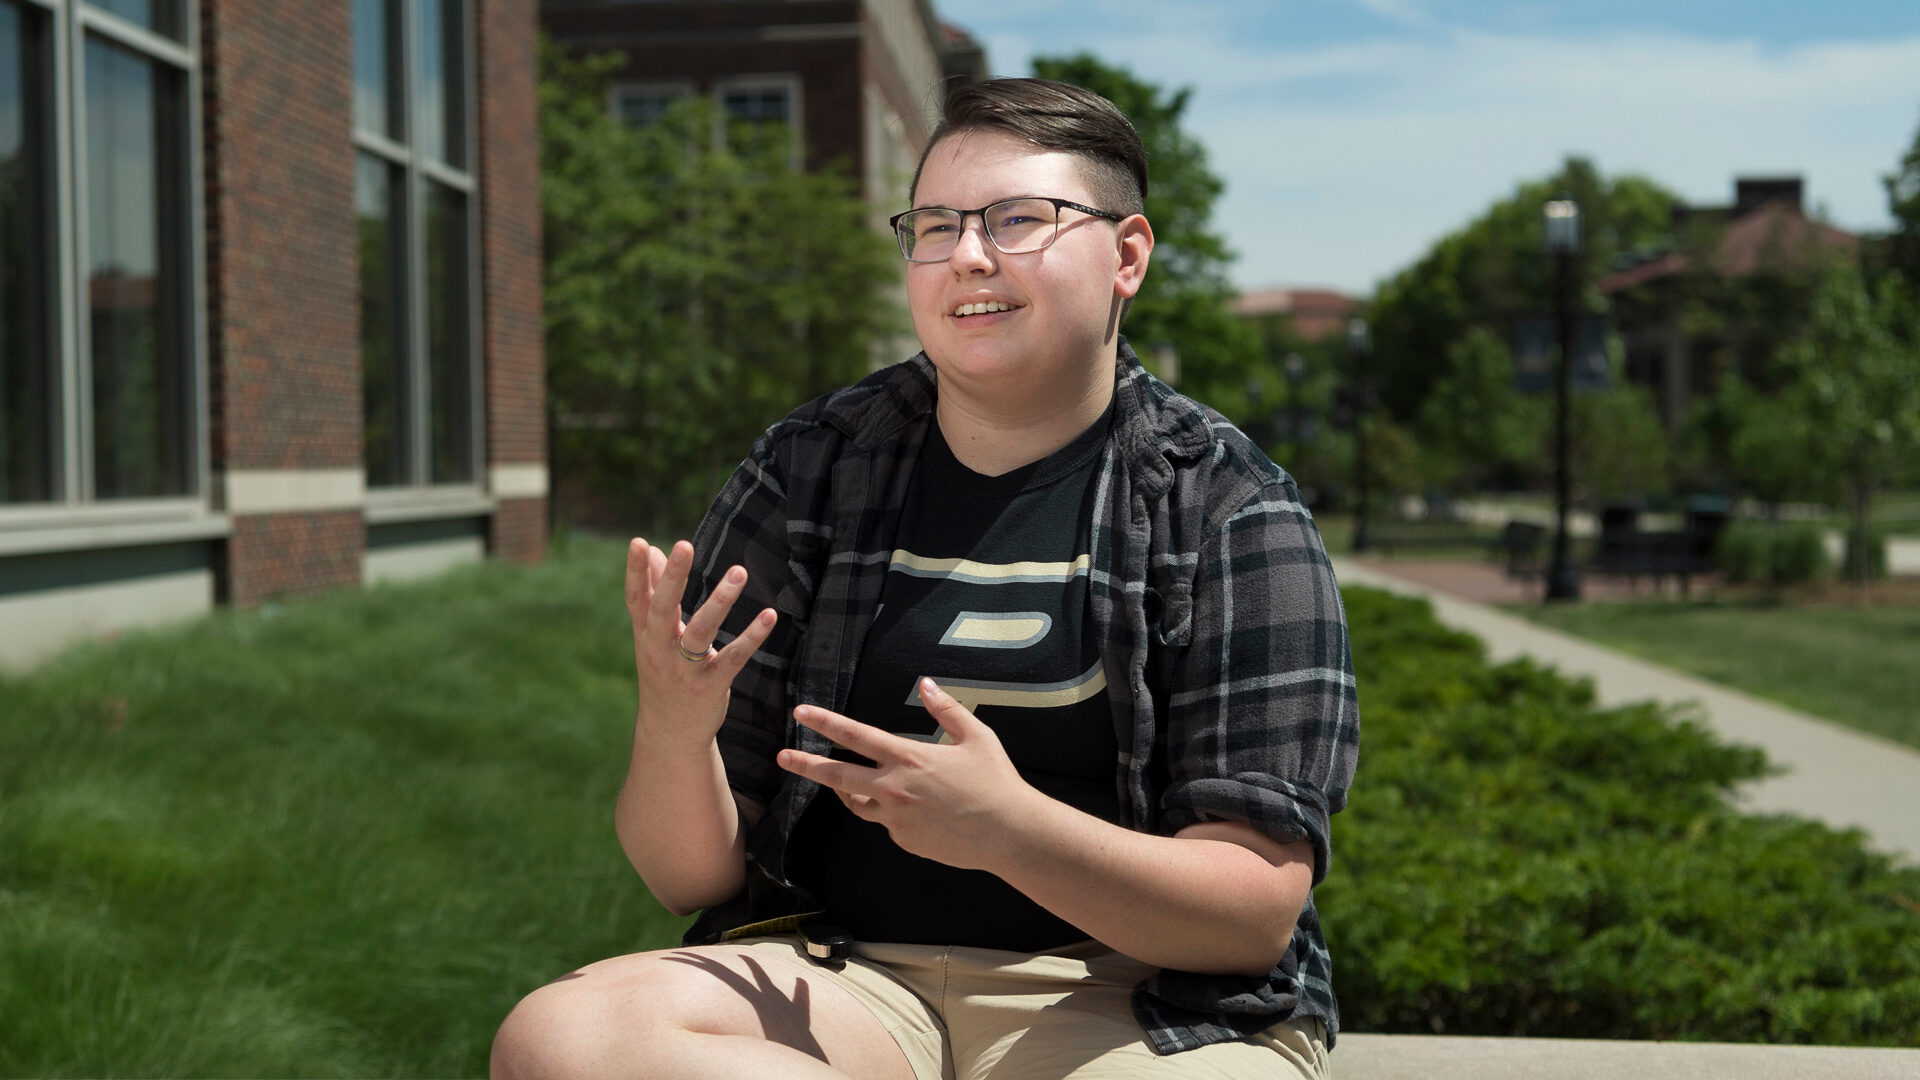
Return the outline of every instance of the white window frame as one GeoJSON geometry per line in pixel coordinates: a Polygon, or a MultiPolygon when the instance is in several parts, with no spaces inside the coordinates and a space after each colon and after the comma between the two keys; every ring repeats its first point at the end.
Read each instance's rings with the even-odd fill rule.
{"type": "Polygon", "coordinates": [[[49,151],[52,157],[48,235],[54,281],[50,327],[54,386],[51,502],[0,504],[0,556],[225,534],[226,518],[210,511],[208,369],[201,97],[199,4],[180,2],[182,37],[178,40],[77,0],[15,0],[28,9],[39,8],[51,27],[53,118],[49,151]],[[105,500],[96,499],[92,439],[91,336],[84,262],[88,239],[82,206],[86,180],[85,140],[79,130],[86,91],[82,57],[90,35],[172,69],[182,81],[185,147],[175,147],[187,220],[181,232],[181,287],[188,405],[182,432],[187,492],[181,495],[105,500]]]}
{"type": "Polygon", "coordinates": [[[714,146],[725,146],[725,128],[728,118],[723,98],[729,92],[777,89],[784,92],[788,102],[789,152],[789,166],[796,172],[803,168],[806,143],[804,124],[804,105],[803,81],[797,73],[761,73],[731,76],[714,79],[711,90],[715,110],[714,146]]]}

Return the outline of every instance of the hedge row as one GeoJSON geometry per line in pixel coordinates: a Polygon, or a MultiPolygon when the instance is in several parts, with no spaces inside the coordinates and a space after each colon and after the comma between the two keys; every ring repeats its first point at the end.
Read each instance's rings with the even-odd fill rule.
{"type": "MultiPolygon", "coordinates": [[[[1716,562],[1728,581],[1735,584],[1792,585],[1832,578],[1835,568],[1825,540],[1825,528],[1815,523],[1740,522],[1730,526],[1721,536],[1716,546],[1716,562]]],[[[1849,530],[1843,534],[1840,576],[1847,580],[1857,579],[1856,562],[1864,557],[1867,578],[1879,579],[1887,576],[1888,531],[1883,527],[1875,527],[1863,533],[1849,530]]]]}
{"type": "Polygon", "coordinates": [[[1344,1028],[1371,1031],[1885,1045],[1920,1045],[1920,873],[1866,850],[1860,835],[1793,818],[1744,815],[1729,807],[1726,792],[1770,769],[1759,750],[1722,744],[1690,717],[1651,705],[1601,710],[1589,688],[1527,662],[1487,665],[1477,640],[1439,627],[1421,602],[1356,588],[1346,594],[1362,697],[1362,762],[1349,810],[1335,820],[1334,865],[1318,896],[1333,950],[1344,1028]]]}

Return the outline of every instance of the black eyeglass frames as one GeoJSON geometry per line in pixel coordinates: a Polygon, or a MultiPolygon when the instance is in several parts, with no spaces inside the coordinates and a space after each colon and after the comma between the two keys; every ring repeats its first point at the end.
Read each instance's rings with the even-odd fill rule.
{"type": "Polygon", "coordinates": [[[890,218],[904,258],[912,262],[944,262],[956,248],[967,216],[980,216],[988,240],[1003,254],[1021,254],[1041,250],[1051,245],[1058,236],[1060,211],[1068,209],[1113,222],[1124,220],[1124,216],[1063,199],[1043,197],[1026,197],[1003,200],[974,210],[934,207],[913,209],[890,218]]]}

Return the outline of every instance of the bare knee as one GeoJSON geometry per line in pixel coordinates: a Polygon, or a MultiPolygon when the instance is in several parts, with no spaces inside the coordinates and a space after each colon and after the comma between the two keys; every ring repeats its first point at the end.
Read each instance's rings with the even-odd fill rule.
{"type": "Polygon", "coordinates": [[[532,1078],[556,1076],[554,1056],[556,1049],[568,1043],[564,1030],[568,1025],[568,1010],[560,995],[549,993],[554,983],[534,991],[518,1003],[505,1018],[496,1033],[492,1046],[489,1071],[493,1080],[528,1080],[532,1078]]]}
{"type": "Polygon", "coordinates": [[[525,996],[503,1021],[494,1040],[489,1071],[496,1080],[582,1080],[675,1074],[673,1063],[678,1040],[692,1029],[712,1033],[716,1013],[724,1022],[726,1010],[713,1007],[717,983],[682,950],[629,955],[600,961],[556,979],[525,996]]]}
{"type": "Polygon", "coordinates": [[[633,1072],[633,1065],[610,1071],[606,1066],[618,1055],[626,1033],[639,1034],[648,1019],[644,1006],[620,1015],[607,999],[606,985],[585,979],[582,972],[574,972],[542,987],[525,996],[504,1019],[494,1038],[489,1069],[494,1080],[577,1080],[633,1072]]]}
{"type": "Polygon", "coordinates": [[[503,1021],[494,1041],[490,1071],[495,1080],[588,1080],[705,1075],[735,1077],[769,1070],[730,1071],[714,1056],[722,1045],[733,1058],[745,1055],[760,1063],[785,1060],[812,1068],[829,1065],[852,1076],[875,1077],[905,1075],[906,1060],[883,1024],[841,988],[811,981],[811,968],[721,948],[676,950],[619,957],[587,966],[528,994],[503,1021]]]}

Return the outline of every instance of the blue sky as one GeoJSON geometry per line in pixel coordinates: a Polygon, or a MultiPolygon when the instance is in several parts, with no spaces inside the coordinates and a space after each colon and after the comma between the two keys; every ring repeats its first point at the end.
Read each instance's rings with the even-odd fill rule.
{"type": "Polygon", "coordinates": [[[941,16],[967,29],[986,46],[994,74],[1029,74],[1031,56],[1088,50],[1162,86],[1193,88],[1187,121],[1229,186],[1214,219],[1239,255],[1231,276],[1241,288],[1324,285],[1364,293],[1525,180],[1548,176],[1569,153],[1587,155],[1605,174],[1645,174],[1693,203],[1727,203],[1736,175],[1800,174],[1806,180],[1808,204],[1847,229],[1882,229],[1889,223],[1880,175],[1891,171],[1920,128],[1920,0],[1540,0],[997,0],[933,0],[941,16]]]}

